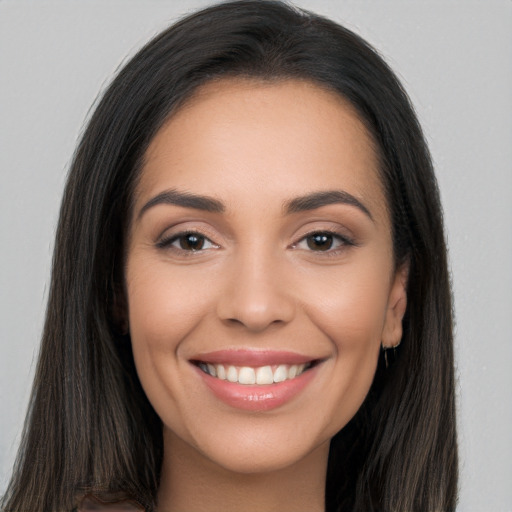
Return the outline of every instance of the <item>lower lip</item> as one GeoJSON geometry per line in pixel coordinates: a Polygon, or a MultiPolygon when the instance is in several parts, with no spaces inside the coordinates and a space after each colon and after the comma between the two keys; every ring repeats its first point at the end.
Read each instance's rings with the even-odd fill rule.
{"type": "Polygon", "coordinates": [[[268,411],[279,407],[290,401],[306,387],[314,377],[317,371],[319,364],[307,370],[299,376],[282,382],[268,385],[245,385],[231,382],[213,377],[196,367],[196,370],[205,383],[215,396],[225,403],[232,407],[249,411],[268,411]]]}

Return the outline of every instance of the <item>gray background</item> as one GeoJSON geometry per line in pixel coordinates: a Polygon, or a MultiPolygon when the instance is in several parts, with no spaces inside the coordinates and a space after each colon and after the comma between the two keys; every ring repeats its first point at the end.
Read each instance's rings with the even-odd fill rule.
{"type": "MultiPolygon", "coordinates": [[[[328,15],[360,33],[376,46],[401,77],[414,102],[428,138],[437,169],[445,211],[457,316],[456,343],[461,474],[460,511],[512,511],[512,237],[512,1],[379,1],[303,0],[300,6],[328,15]]],[[[177,16],[209,3],[205,1],[34,1],[0,1],[0,241],[0,493],[4,488],[13,462],[28,398],[44,313],[54,232],[62,189],[74,146],[93,99],[125,58],[177,16]]]]}

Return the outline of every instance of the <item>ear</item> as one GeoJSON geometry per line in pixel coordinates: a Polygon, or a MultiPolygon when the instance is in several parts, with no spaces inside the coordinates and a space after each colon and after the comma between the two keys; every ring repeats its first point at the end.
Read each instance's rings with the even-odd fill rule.
{"type": "Polygon", "coordinates": [[[402,321],[406,310],[407,302],[407,286],[409,271],[409,265],[407,262],[396,271],[393,281],[388,300],[385,322],[382,334],[382,347],[386,349],[395,347],[399,345],[402,338],[403,329],[402,328],[402,321]]]}

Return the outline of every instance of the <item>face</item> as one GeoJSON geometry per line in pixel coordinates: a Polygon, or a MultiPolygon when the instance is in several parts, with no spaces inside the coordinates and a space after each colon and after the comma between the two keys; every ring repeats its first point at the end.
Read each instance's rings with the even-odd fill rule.
{"type": "Polygon", "coordinates": [[[179,443],[196,456],[235,472],[261,472],[287,467],[319,450],[326,450],[330,438],[352,418],[368,393],[375,371],[381,343],[393,347],[401,338],[401,320],[405,309],[404,272],[395,272],[388,211],[371,139],[352,108],[336,95],[306,82],[286,81],[272,84],[246,80],[225,80],[206,85],[163,126],[150,145],[134,199],[126,263],[127,314],[137,371],[143,387],[164,426],[164,438],[179,443]]]}

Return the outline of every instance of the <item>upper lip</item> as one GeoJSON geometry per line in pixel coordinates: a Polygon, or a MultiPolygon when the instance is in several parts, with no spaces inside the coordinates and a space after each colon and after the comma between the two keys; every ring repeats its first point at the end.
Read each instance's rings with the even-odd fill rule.
{"type": "Polygon", "coordinates": [[[297,353],[292,351],[259,350],[237,349],[229,349],[227,350],[221,350],[198,354],[190,359],[192,361],[217,364],[226,364],[236,366],[248,366],[257,367],[270,365],[291,364],[303,364],[318,360],[320,358],[297,353]]]}

